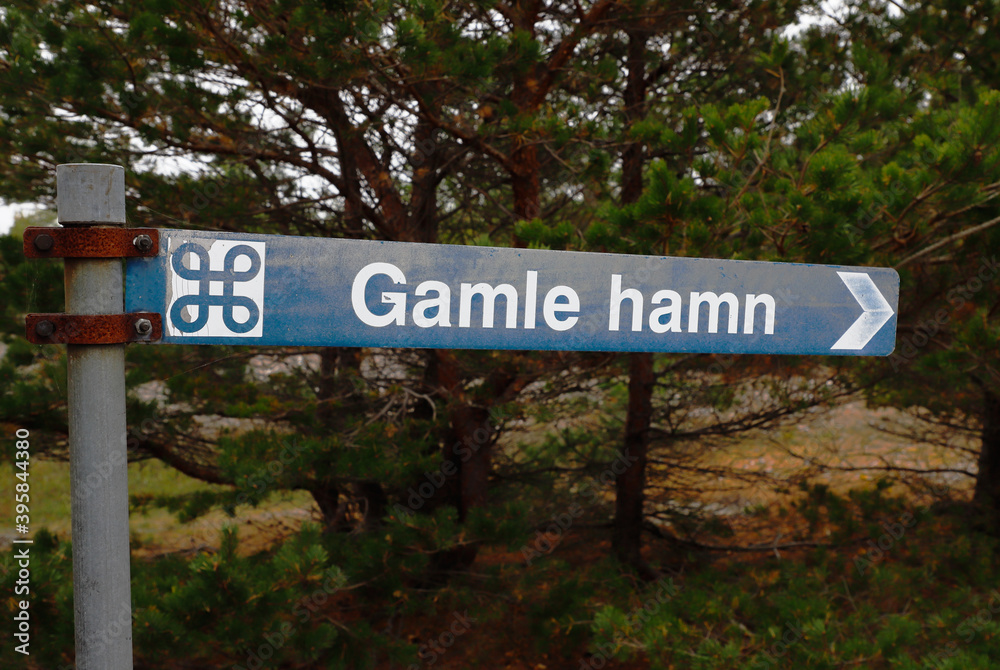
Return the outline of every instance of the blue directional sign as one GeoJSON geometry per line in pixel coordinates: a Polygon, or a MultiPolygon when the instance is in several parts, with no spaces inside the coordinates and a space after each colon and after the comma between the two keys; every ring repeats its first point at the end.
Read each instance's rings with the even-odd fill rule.
{"type": "Polygon", "coordinates": [[[163,343],[186,344],[287,345],[730,353],[888,355],[894,348],[899,279],[893,269],[609,254],[167,230],[161,230],[159,257],[127,260],[126,311],[153,311],[163,315],[163,343]]]}

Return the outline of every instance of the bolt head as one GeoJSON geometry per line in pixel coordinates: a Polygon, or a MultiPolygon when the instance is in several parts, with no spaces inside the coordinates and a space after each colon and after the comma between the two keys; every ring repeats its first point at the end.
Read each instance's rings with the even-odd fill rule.
{"type": "Polygon", "coordinates": [[[43,320],[36,323],[35,330],[36,335],[43,338],[47,338],[53,335],[55,331],[55,326],[51,321],[43,320]]]}
{"type": "Polygon", "coordinates": [[[143,253],[149,252],[153,246],[153,242],[150,236],[146,234],[140,234],[133,239],[133,244],[137,250],[143,253]]]}
{"type": "Polygon", "coordinates": [[[151,323],[148,319],[140,318],[134,323],[135,330],[139,335],[144,336],[149,335],[152,331],[153,328],[151,323]]]}
{"type": "Polygon", "coordinates": [[[35,248],[39,251],[46,252],[52,249],[54,245],[54,241],[51,235],[43,233],[36,236],[33,242],[35,248]]]}

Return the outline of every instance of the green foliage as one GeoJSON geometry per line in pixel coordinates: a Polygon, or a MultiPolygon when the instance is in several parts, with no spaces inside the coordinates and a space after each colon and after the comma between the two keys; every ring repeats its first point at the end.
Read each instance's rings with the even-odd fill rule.
{"type": "MultiPolygon", "coordinates": [[[[942,658],[943,667],[987,667],[998,658],[990,640],[998,626],[985,607],[1000,600],[989,584],[971,585],[996,570],[996,555],[991,553],[992,538],[956,529],[947,530],[952,520],[916,514],[922,519],[907,531],[907,547],[895,546],[868,578],[847,561],[839,560],[837,553],[854,551],[844,544],[834,552],[818,552],[801,560],[756,560],[687,574],[670,598],[650,598],[654,585],[612,605],[598,605],[592,628],[595,636],[590,645],[591,653],[632,658],[641,649],[652,668],[699,667],[835,668],[847,663],[862,663],[869,667],[927,667],[930,658],[942,658]],[[975,547],[985,562],[963,568],[939,562],[950,552],[940,533],[955,533],[975,547]],[[920,557],[909,561],[905,551],[914,551],[920,557]],[[960,594],[958,584],[967,585],[960,594]]],[[[858,497],[882,495],[876,491],[865,492],[858,497]]]]}
{"type": "MultiPolygon", "coordinates": [[[[485,564],[476,575],[456,578],[446,588],[425,589],[421,580],[435,547],[450,546],[465,532],[450,512],[414,516],[405,523],[390,523],[381,535],[336,533],[325,535],[310,524],[268,553],[241,556],[235,530],[224,530],[216,552],[133,561],[134,634],[141,663],[168,654],[175,663],[242,665],[272,653],[268,668],[294,663],[324,667],[370,667],[391,657],[404,665],[414,659],[414,645],[391,634],[382,624],[389,618],[433,617],[453,610],[468,611],[489,638],[514,634],[510,607],[521,609],[538,652],[574,658],[586,650],[593,661],[642,657],[654,669],[680,665],[709,669],[737,667],[828,668],[864,663],[869,667],[921,667],[939,658],[943,667],[987,667],[999,659],[993,642],[1000,626],[990,611],[1000,600],[995,590],[996,539],[971,530],[961,516],[936,516],[904,506],[881,485],[838,499],[845,509],[861,518],[891,519],[908,512],[916,519],[873,566],[859,571],[856,559],[867,550],[853,541],[778,559],[771,554],[701,562],[680,574],[639,587],[610,560],[581,565],[557,556],[531,567],[485,564]],[[365,622],[353,617],[358,608],[368,612],[365,622]],[[441,546],[434,538],[452,538],[441,546]]],[[[32,548],[32,605],[37,661],[49,668],[67,664],[72,659],[71,547],[42,529],[32,548]]],[[[831,510],[832,493],[812,487],[803,504],[831,510]]],[[[10,553],[1,558],[2,588],[12,589],[16,572],[10,553]]],[[[477,653],[471,638],[460,657],[487,662],[489,650],[477,653]]],[[[12,662],[10,647],[0,651],[0,662],[12,662]]]]}
{"type": "MultiPolygon", "coordinates": [[[[559,651],[558,648],[552,648],[551,641],[556,636],[564,646],[563,651],[572,653],[584,639],[584,632],[573,625],[573,613],[583,610],[594,594],[595,587],[593,583],[582,581],[578,575],[559,576],[561,571],[569,571],[569,565],[557,563],[547,566],[549,582],[538,586],[545,589],[545,598],[535,602],[528,609],[527,620],[534,634],[534,642],[537,649],[559,651]],[[569,634],[564,637],[559,634],[568,629],[569,634]]],[[[600,620],[601,612],[595,614],[595,622],[600,620]]]]}
{"type": "Polygon", "coordinates": [[[146,512],[153,508],[162,508],[176,514],[179,522],[186,523],[207,513],[212,509],[218,506],[233,512],[238,504],[249,502],[256,503],[261,501],[258,497],[250,501],[239,498],[236,492],[226,491],[222,492],[206,490],[177,494],[155,495],[130,495],[130,513],[141,513],[146,512]]]}
{"type": "MultiPolygon", "coordinates": [[[[7,343],[24,333],[24,315],[29,312],[45,312],[62,311],[63,299],[62,263],[58,261],[26,260],[23,254],[23,244],[19,234],[13,231],[0,237],[0,280],[4,287],[3,308],[0,312],[0,335],[7,343]]],[[[30,225],[39,225],[44,220],[44,213],[20,220],[30,225]],[[42,220],[32,221],[33,217],[42,220]]]]}
{"type": "MultiPolygon", "coordinates": [[[[223,529],[218,552],[191,557],[167,556],[151,561],[135,561],[132,568],[133,631],[139,663],[170,656],[176,662],[182,653],[190,662],[258,667],[262,659],[271,667],[293,663],[323,663],[323,667],[350,668],[370,667],[375,657],[370,650],[377,646],[387,653],[398,654],[399,647],[369,627],[361,625],[346,627],[331,622],[330,613],[350,607],[352,577],[331,561],[317,527],[306,527],[269,556],[243,557],[237,552],[238,540],[235,529],[223,529]]],[[[72,587],[68,578],[71,562],[70,547],[43,531],[37,533],[32,551],[32,656],[48,667],[58,667],[70,660],[73,642],[72,587]]],[[[4,663],[12,662],[9,646],[3,650],[4,663]]],[[[4,581],[17,575],[14,569],[4,581]]],[[[5,569],[10,556],[4,555],[5,569]]]]}
{"type": "MultiPolygon", "coordinates": [[[[312,0],[214,5],[156,0],[89,4],[15,0],[0,12],[0,194],[5,200],[52,199],[54,163],[110,161],[127,166],[130,221],[170,227],[546,248],[901,267],[901,356],[882,366],[866,362],[849,374],[875,403],[925,407],[945,418],[975,417],[984,384],[997,384],[997,291],[975,274],[1000,247],[996,185],[1000,180],[995,3],[906,2],[898,13],[881,1],[849,3],[840,22],[782,38],[806,2],[572,4],[399,2],[327,3],[312,0]],[[628,149],[639,154],[641,195],[624,197],[628,149]],[[909,334],[942,308],[947,318],[919,347],[909,334]],[[198,163],[191,175],[160,169],[163,156],[198,163]],[[644,89],[631,100],[639,35],[644,89]]],[[[145,662],[188,645],[191,665],[243,662],[276,635],[273,664],[364,667],[379,646],[399,655],[406,646],[375,630],[394,616],[430,613],[450,555],[530,541],[530,519],[563,510],[614,457],[623,423],[625,386],[618,376],[568,402],[522,411],[520,389],[536,384],[557,399],[595,359],[526,354],[455,354],[450,370],[445,359],[325,350],[318,365],[292,364],[262,377],[250,368],[257,355],[277,364],[302,353],[222,347],[131,347],[127,380],[157,397],[130,401],[129,416],[142,427],[134,441],[230,488],[134,498],[135,510],[162,505],[188,519],[219,505],[230,511],[287,488],[312,492],[330,519],[346,508],[352,533],[308,529],[273,553],[242,557],[230,532],[216,554],[142,561],[136,568],[136,647],[145,662]],[[417,481],[440,466],[462,410],[488,411],[509,402],[512,416],[553,423],[575,410],[575,422],[532,444],[496,447],[493,490],[484,508],[456,511],[463,483],[452,480],[415,516],[388,512],[417,481]],[[323,578],[338,585],[324,614],[299,621],[295,608],[323,578]],[[364,367],[379,357],[405,370],[380,377],[364,367]],[[386,518],[362,518],[359,507],[386,503],[386,518]]],[[[845,545],[822,548],[803,562],[706,567],[640,621],[634,615],[642,597],[604,567],[526,582],[549,596],[526,605],[540,642],[567,631],[573,649],[593,632],[593,651],[616,657],[643,650],[658,667],[913,666],[947,641],[994,573],[994,545],[964,528],[943,552],[920,520],[886,558],[858,571],[845,545]]],[[[63,359],[21,339],[24,312],[63,311],[59,262],[23,262],[18,239],[0,238],[0,336],[9,349],[0,366],[0,419],[41,429],[54,450],[65,435],[63,359]]],[[[757,392],[793,411],[825,398],[746,380],[778,365],[660,356],[653,399],[664,452],[747,426],[738,413],[757,392]]],[[[878,539],[903,504],[880,490],[844,495],[813,485],[795,509],[806,525],[837,543],[865,532],[878,539]]],[[[40,662],[52,666],[69,660],[68,546],[43,537],[39,557],[40,662]]],[[[945,662],[973,668],[995,659],[985,624],[945,662]]],[[[605,522],[608,498],[602,494],[587,511],[605,522]]],[[[675,528],[716,528],[676,513],[675,528]]],[[[537,562],[559,572],[577,569],[554,558],[537,562]]],[[[655,482],[677,502],[671,480],[655,482]]]]}

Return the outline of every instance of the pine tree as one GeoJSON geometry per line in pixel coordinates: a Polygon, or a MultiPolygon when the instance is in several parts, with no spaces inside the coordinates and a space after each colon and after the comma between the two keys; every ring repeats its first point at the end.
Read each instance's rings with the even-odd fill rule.
{"type": "MultiPolygon", "coordinates": [[[[948,431],[978,430],[981,442],[974,500],[996,517],[1000,495],[1000,408],[996,405],[1000,384],[996,343],[1000,337],[996,283],[1000,250],[1000,214],[995,203],[999,158],[996,148],[998,89],[1000,82],[995,59],[989,55],[996,38],[996,2],[964,4],[931,1],[898,3],[858,3],[845,25],[855,43],[863,86],[858,99],[874,122],[864,164],[873,198],[856,220],[857,235],[869,238],[876,258],[899,269],[902,281],[898,347],[885,366],[868,377],[873,402],[914,410],[918,426],[928,417],[948,431]],[[904,108],[884,104],[893,95],[908,102],[904,108]]],[[[916,430],[913,438],[927,437],[916,430]]]]}

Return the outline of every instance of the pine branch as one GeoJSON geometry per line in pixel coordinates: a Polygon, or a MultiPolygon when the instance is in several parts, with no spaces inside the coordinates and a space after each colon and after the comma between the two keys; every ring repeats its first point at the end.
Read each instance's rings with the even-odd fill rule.
{"type": "Polygon", "coordinates": [[[951,243],[990,228],[1000,223],[1000,215],[988,221],[973,227],[958,232],[949,236],[942,240],[930,245],[906,258],[902,261],[896,264],[894,268],[899,269],[912,261],[951,243]]]}

